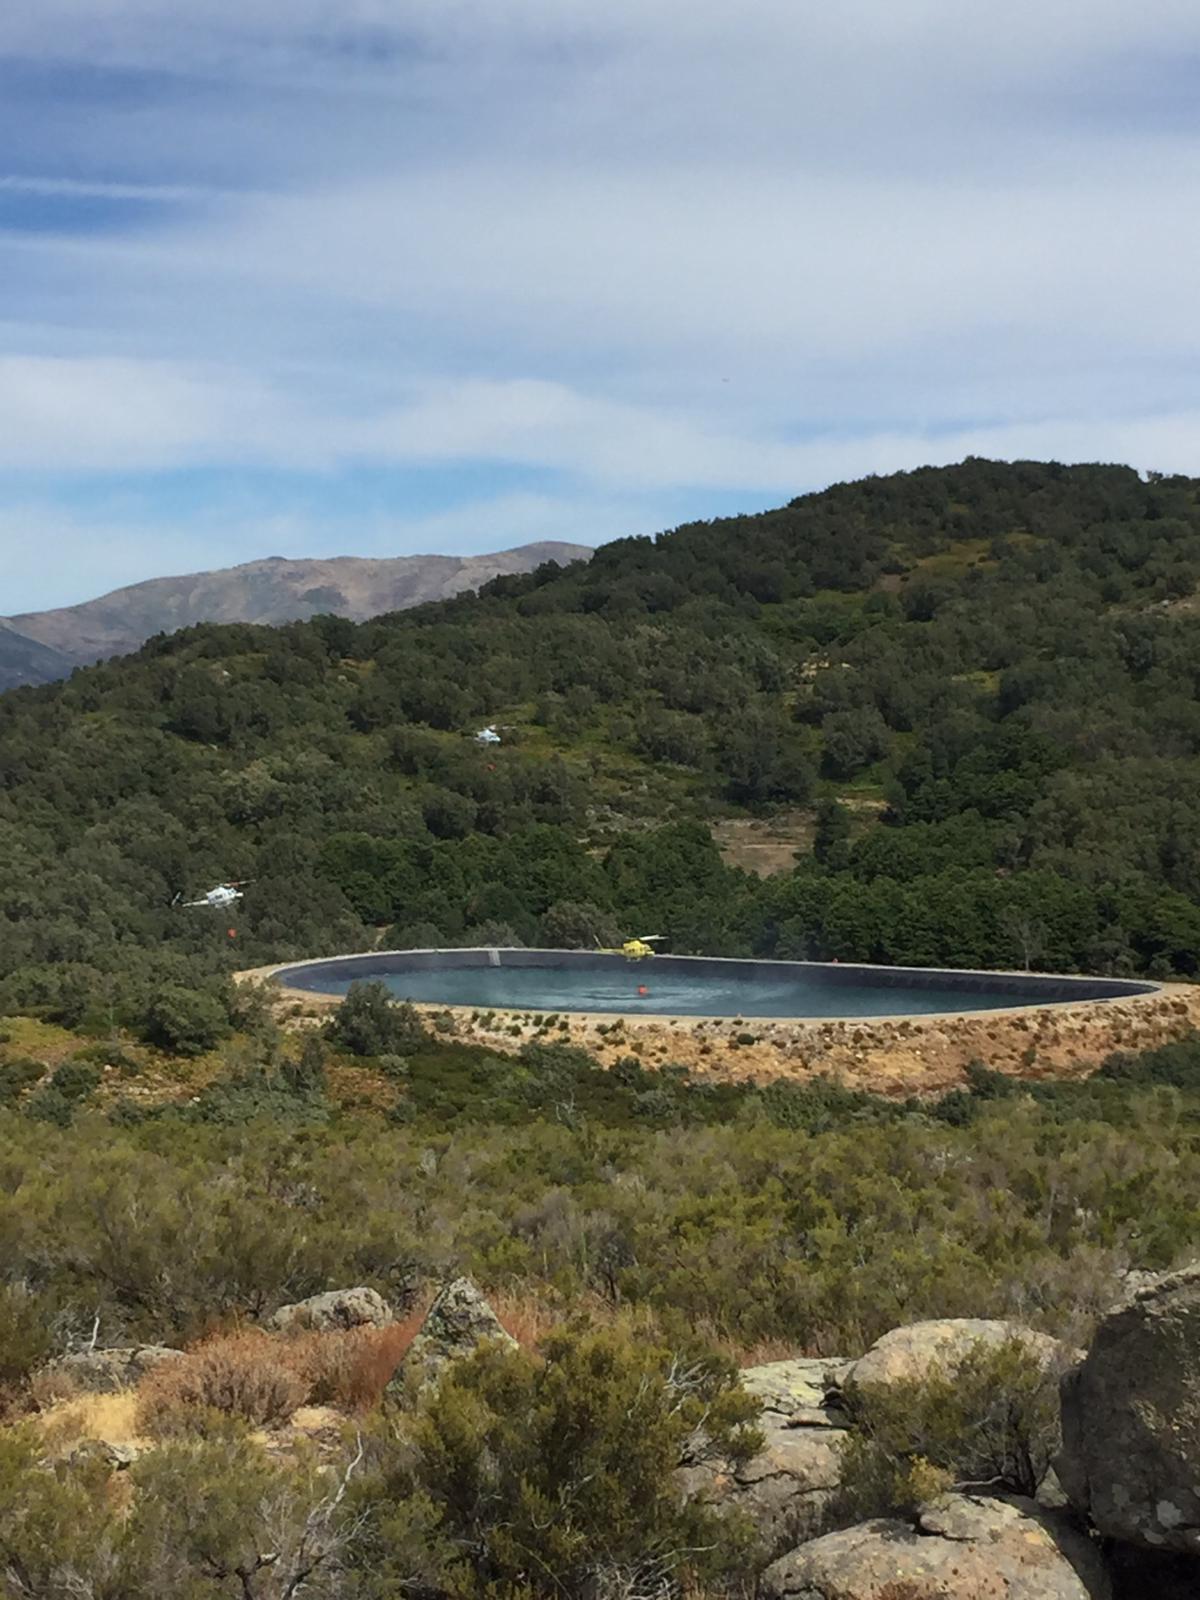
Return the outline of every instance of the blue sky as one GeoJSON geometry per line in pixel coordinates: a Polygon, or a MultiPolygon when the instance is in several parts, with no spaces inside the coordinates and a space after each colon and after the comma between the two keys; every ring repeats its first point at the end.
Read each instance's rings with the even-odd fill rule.
{"type": "Polygon", "coordinates": [[[1200,474],[1200,9],[1190,0],[1019,0],[987,9],[944,0],[604,0],[6,0],[0,32],[0,614],[72,602],[132,580],[268,556],[477,551],[548,537],[588,542],[779,501],[841,478],[979,453],[1111,460],[1200,474]]]}

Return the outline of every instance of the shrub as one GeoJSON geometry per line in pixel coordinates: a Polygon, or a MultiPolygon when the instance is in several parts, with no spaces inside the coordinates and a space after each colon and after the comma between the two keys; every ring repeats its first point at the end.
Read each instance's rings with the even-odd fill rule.
{"type": "Polygon", "coordinates": [[[406,1055],[428,1045],[429,1037],[414,1007],[407,1002],[396,1004],[384,984],[377,982],[352,984],[345,998],[326,1027],[327,1036],[339,1047],[356,1056],[406,1055]]]}
{"type": "Polygon", "coordinates": [[[51,1077],[49,1087],[72,1103],[82,1103],[91,1097],[101,1080],[100,1070],[91,1063],[77,1059],[69,1059],[58,1066],[51,1077]]]}
{"type": "Polygon", "coordinates": [[[74,1060],[88,1063],[101,1067],[111,1067],[116,1068],[129,1077],[140,1071],[140,1062],[117,1041],[102,1041],[82,1048],[74,1053],[74,1060]]]}
{"type": "Polygon", "coordinates": [[[163,1049],[185,1055],[199,1055],[212,1048],[227,1033],[228,1023],[225,1009],[214,995],[168,983],[162,987],[148,1005],[142,1017],[141,1034],[146,1041],[163,1049]]]}
{"type": "Polygon", "coordinates": [[[739,1567],[743,1558],[737,1531],[700,1505],[680,1503],[673,1476],[703,1431],[713,1448],[743,1458],[759,1446],[762,1437],[746,1425],[756,1407],[737,1385],[733,1369],[712,1356],[684,1363],[620,1326],[595,1332],[562,1332],[545,1341],[542,1361],[524,1352],[491,1347],[450,1369],[413,1424],[395,1467],[392,1494],[430,1501],[439,1514],[441,1530],[455,1552],[454,1593],[543,1595],[601,1593],[620,1580],[664,1591],[677,1582],[715,1580],[739,1567]]]}
{"type": "Polygon", "coordinates": [[[324,1042],[317,1034],[309,1033],[305,1037],[298,1056],[294,1059],[285,1062],[282,1068],[282,1077],[289,1090],[299,1096],[321,1096],[326,1089],[326,1062],[327,1050],[324,1042]]]}
{"type": "Polygon", "coordinates": [[[426,1311],[422,1307],[401,1321],[382,1327],[359,1327],[347,1330],[309,1331],[287,1336],[281,1343],[276,1356],[299,1376],[305,1385],[307,1404],[334,1406],[342,1410],[360,1412],[369,1410],[380,1402],[388,1384],[420,1328],[426,1311]]]}
{"type": "Polygon", "coordinates": [[[149,1374],[140,1388],[139,1425],[151,1435],[164,1436],[205,1430],[206,1419],[214,1412],[258,1427],[283,1424],[306,1399],[309,1387],[280,1343],[258,1333],[246,1332],[214,1338],[190,1351],[183,1360],[161,1365],[149,1374]]]}
{"type": "Polygon", "coordinates": [[[45,1306],[21,1285],[5,1285],[0,1288],[0,1410],[13,1398],[35,1368],[49,1357],[51,1346],[48,1319],[45,1306]]]}
{"type": "Polygon", "coordinates": [[[0,1504],[5,1508],[0,1543],[0,1589],[6,1597],[157,1597],[270,1600],[303,1595],[306,1600],[330,1600],[347,1592],[346,1561],[357,1532],[338,1496],[338,1479],[310,1460],[280,1461],[254,1441],[225,1429],[209,1440],[183,1439],[144,1453],[130,1470],[125,1493],[113,1493],[108,1466],[98,1453],[85,1453],[45,1470],[45,1439],[31,1427],[0,1432],[0,1504]]]}
{"type": "Polygon", "coordinates": [[[0,1105],[15,1105],[26,1091],[40,1081],[46,1070],[42,1063],[27,1057],[15,1057],[0,1062],[0,1105]]]}
{"type": "Polygon", "coordinates": [[[855,1390],[849,1398],[858,1428],[850,1437],[842,1462],[842,1483],[835,1516],[849,1522],[889,1514],[912,1515],[921,1504],[947,1488],[985,1485],[1029,1496],[1035,1495],[1060,1444],[1058,1388],[1061,1366],[1041,1360],[1022,1339],[1013,1338],[996,1347],[979,1343],[961,1362],[938,1369],[922,1380],[855,1390]]]}

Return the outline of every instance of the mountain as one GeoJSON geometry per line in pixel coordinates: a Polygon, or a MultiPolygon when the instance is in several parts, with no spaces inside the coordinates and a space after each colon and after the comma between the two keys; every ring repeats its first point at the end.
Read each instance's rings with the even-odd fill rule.
{"type": "Polygon", "coordinates": [[[592,548],[552,540],[483,555],[462,557],[427,555],[375,559],[348,557],[296,560],[273,557],[219,570],[146,581],[73,606],[0,618],[0,690],[60,678],[77,666],[136,650],[148,637],[205,622],[280,624],[330,612],[358,620],[449,597],[500,576],[523,573],[551,560],[562,565],[592,556],[592,548]]]}
{"type": "Polygon", "coordinates": [[[27,685],[44,684],[67,675],[75,664],[68,656],[16,630],[5,619],[0,619],[0,690],[27,685]]]}

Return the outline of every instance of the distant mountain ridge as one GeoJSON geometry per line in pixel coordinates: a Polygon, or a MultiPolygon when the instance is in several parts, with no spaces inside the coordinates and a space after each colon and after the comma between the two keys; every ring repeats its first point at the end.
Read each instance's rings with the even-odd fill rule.
{"type": "Polygon", "coordinates": [[[148,637],[205,622],[279,624],[330,612],[359,620],[445,598],[478,587],[497,576],[524,573],[553,560],[561,565],[593,555],[591,547],[556,541],[543,541],[472,557],[417,555],[386,558],[335,557],[326,559],[265,558],[229,568],[145,581],[70,607],[0,617],[0,690],[51,681],[69,674],[75,667],[136,650],[148,637]]]}

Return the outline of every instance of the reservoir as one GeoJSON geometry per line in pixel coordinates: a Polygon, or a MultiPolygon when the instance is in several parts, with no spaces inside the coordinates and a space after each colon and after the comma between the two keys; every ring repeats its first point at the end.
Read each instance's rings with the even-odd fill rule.
{"type": "Polygon", "coordinates": [[[487,1010],[752,1019],[844,1019],[961,1013],[1122,998],[1156,992],[1156,984],[1124,979],[824,963],[740,960],[662,955],[640,960],[603,952],[474,949],[375,953],[294,964],[276,970],[275,979],[290,988],[326,995],[344,995],[354,982],[382,982],[399,1001],[487,1010]]]}

